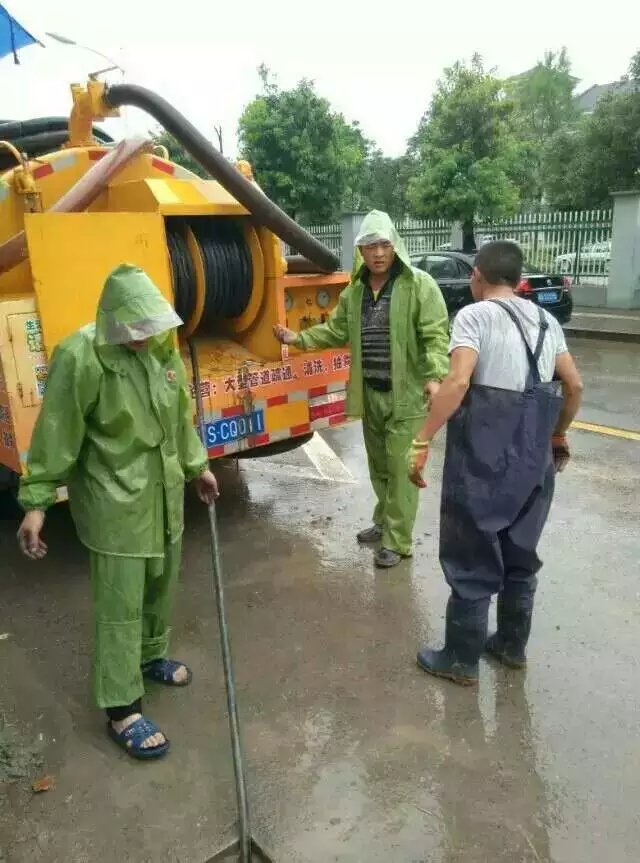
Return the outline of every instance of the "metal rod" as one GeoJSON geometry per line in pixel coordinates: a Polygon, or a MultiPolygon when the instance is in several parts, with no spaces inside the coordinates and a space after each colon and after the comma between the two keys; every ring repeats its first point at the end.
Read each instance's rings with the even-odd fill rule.
{"type": "MultiPolygon", "coordinates": [[[[232,660],[230,639],[225,602],[222,565],[219,548],[215,502],[208,506],[211,542],[213,580],[217,608],[224,677],[227,701],[239,823],[239,863],[251,863],[251,843],[250,822],[237,702],[235,682],[232,660]]],[[[206,449],[206,430],[201,390],[199,369],[195,345],[190,338],[188,343],[193,373],[197,418],[202,442],[206,449]]]]}

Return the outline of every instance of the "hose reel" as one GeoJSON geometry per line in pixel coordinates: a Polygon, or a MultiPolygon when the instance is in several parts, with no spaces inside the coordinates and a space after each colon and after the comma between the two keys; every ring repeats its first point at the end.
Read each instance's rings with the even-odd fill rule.
{"type": "Polygon", "coordinates": [[[219,330],[222,320],[234,333],[243,332],[253,323],[261,305],[264,291],[264,267],[261,249],[255,230],[246,220],[227,217],[169,217],[165,222],[174,293],[174,304],[177,312],[185,323],[184,336],[190,336],[199,325],[210,333],[219,330]]]}

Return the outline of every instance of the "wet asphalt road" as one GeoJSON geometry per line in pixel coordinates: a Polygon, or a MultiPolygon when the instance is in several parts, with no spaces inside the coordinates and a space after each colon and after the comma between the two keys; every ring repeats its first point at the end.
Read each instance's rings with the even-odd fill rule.
{"type": "MultiPolygon", "coordinates": [[[[422,497],[414,559],[385,574],[373,569],[371,550],[359,549],[352,536],[368,519],[372,502],[357,424],[325,435],[355,482],[323,481],[303,451],[272,460],[219,468],[223,495],[219,510],[255,828],[281,863],[540,863],[636,863],[640,838],[639,660],[640,442],[574,431],[572,464],[561,480],[541,551],[544,563],[527,673],[509,672],[483,661],[477,693],[426,677],[413,663],[417,646],[441,638],[446,591],[437,560],[437,517],[442,446],[434,453],[430,488],[422,497]]],[[[88,700],[90,625],[86,555],[76,542],[66,508],[56,509],[49,521],[50,556],[44,564],[27,564],[18,558],[12,522],[0,523],[0,701],[13,747],[39,746],[45,764],[35,772],[55,776],[56,790],[34,797],[25,778],[0,789],[0,859],[9,863],[108,863],[112,861],[204,863],[234,827],[233,791],[214,604],[210,587],[206,512],[194,502],[188,511],[183,578],[176,613],[173,653],[191,664],[196,676],[189,690],[153,690],[146,708],[172,738],[173,750],[165,762],[140,766],[119,752],[104,734],[102,718],[88,700]]],[[[587,384],[582,420],[640,431],[640,346],[580,341],[573,345],[587,384]]]]}

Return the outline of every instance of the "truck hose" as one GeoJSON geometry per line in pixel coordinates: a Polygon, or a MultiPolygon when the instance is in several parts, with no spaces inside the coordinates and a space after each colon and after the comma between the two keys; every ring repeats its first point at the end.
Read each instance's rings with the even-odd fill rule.
{"type": "Polygon", "coordinates": [[[178,217],[167,218],[167,239],[174,286],[174,303],[177,312],[184,322],[189,321],[195,309],[196,301],[195,269],[186,241],[184,231],[185,226],[190,227],[198,245],[204,267],[205,285],[205,300],[201,325],[212,331],[220,320],[238,317],[247,307],[251,296],[253,273],[251,254],[238,221],[229,217],[219,218],[195,217],[189,220],[178,217]]]}
{"type": "Polygon", "coordinates": [[[312,236],[285,213],[259,189],[249,181],[179,112],[162,97],[143,87],[127,84],[110,85],[104,96],[111,107],[120,107],[126,105],[137,107],[148,112],[175,138],[179,141],[195,160],[243,206],[250,212],[257,222],[263,225],[315,264],[318,269],[325,272],[332,272],[338,269],[339,261],[336,255],[322,243],[312,236]]]}
{"type": "MultiPolygon", "coordinates": [[[[0,139],[5,140],[12,140],[24,137],[62,131],[68,132],[69,122],[68,117],[44,117],[18,121],[0,121],[0,139]]],[[[94,124],[93,131],[94,136],[105,143],[113,143],[113,138],[94,124]]]]}
{"type": "MultiPolygon", "coordinates": [[[[4,136],[0,125],[0,140],[6,140],[13,144],[20,152],[24,153],[30,158],[35,158],[57,150],[68,141],[68,127],[52,130],[42,131],[21,136],[4,136]]],[[[98,145],[107,145],[113,143],[113,139],[109,135],[94,127],[93,133],[98,145]]],[[[0,171],[9,170],[15,166],[15,161],[5,153],[0,153],[0,171]]],[[[25,124],[12,123],[7,125],[14,127],[25,124]]]]}

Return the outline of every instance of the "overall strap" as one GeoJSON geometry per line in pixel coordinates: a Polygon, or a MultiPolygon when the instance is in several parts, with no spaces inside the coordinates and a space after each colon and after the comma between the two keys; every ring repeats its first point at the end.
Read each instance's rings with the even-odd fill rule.
{"type": "Polygon", "coordinates": [[[507,303],[497,299],[489,300],[501,307],[510,317],[516,326],[520,334],[525,347],[529,366],[529,373],[527,385],[530,379],[534,385],[541,383],[541,379],[538,366],[538,362],[543,346],[544,341],[549,325],[541,308],[538,306],[539,323],[540,327],[536,346],[533,352],[526,337],[520,317],[507,303]]]}

